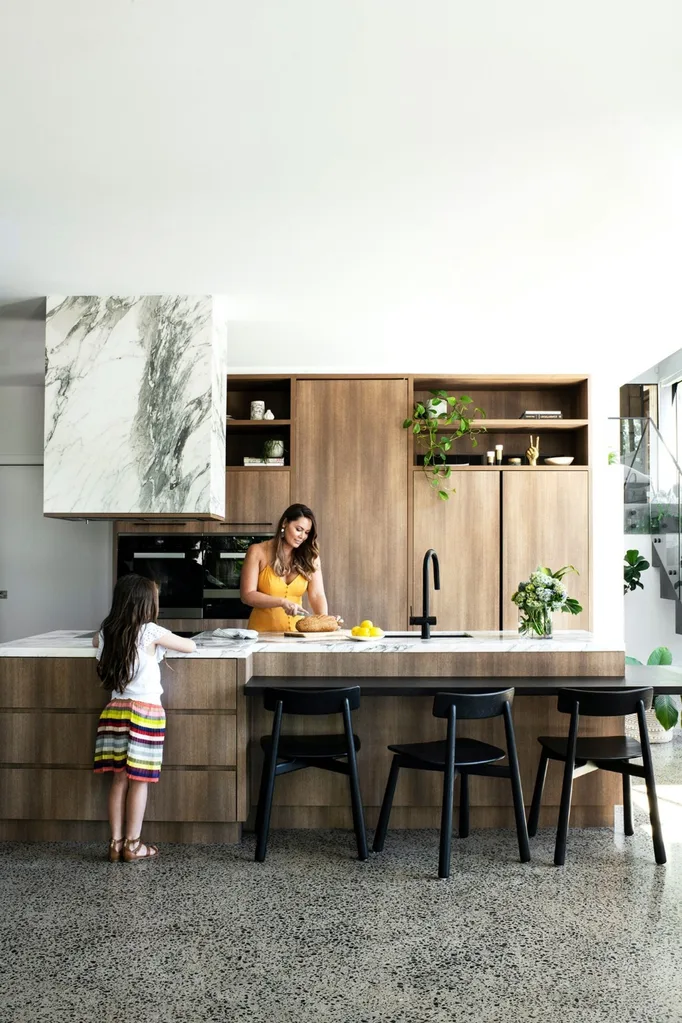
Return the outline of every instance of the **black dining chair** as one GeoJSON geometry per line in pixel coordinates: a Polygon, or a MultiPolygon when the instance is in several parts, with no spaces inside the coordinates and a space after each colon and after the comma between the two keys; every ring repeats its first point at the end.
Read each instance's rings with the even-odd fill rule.
{"type": "Polygon", "coordinates": [[[349,779],[353,821],[359,860],[366,860],[368,855],[363,808],[360,790],[356,755],[361,746],[359,738],[353,733],[351,711],[358,709],[360,702],[360,687],[318,690],[292,690],[284,688],[269,688],[264,691],[264,708],[274,712],[272,734],[261,737],[260,743],[265,755],[261,779],[255,829],[257,838],[255,858],[259,863],[265,860],[276,776],[312,767],[347,775],[349,779]],[[316,715],[342,714],[343,734],[287,735],[281,733],[283,714],[316,715]]]}
{"type": "Polygon", "coordinates": [[[563,780],[555,848],[554,863],[559,866],[565,863],[567,839],[573,784],[574,779],[598,769],[622,774],[625,835],[634,835],[630,777],[645,778],[656,863],[663,865],[666,861],[645,711],[651,708],[653,700],[653,688],[643,688],[624,691],[601,691],[565,688],[559,691],[557,708],[559,712],[571,715],[568,737],[541,736],[537,739],[542,748],[528,823],[529,836],[534,836],[537,832],[543,791],[549,759],[564,762],[563,780]],[[600,717],[618,717],[637,714],[640,737],[640,741],[621,735],[578,738],[579,716],[600,717]],[[642,758],[643,766],[631,763],[635,758],[642,758]]]}
{"type": "Polygon", "coordinates": [[[530,861],[530,855],[522,791],[511,710],[514,694],[513,689],[480,694],[440,692],[434,697],[433,716],[448,719],[446,740],[388,746],[394,754],[373,842],[373,852],[383,851],[396,786],[401,768],[435,771],[444,773],[438,874],[440,878],[448,878],[450,871],[454,785],[456,776],[460,775],[459,837],[464,838],[469,835],[469,776],[508,778],[511,784],[520,857],[522,862],[530,861]],[[457,736],[457,721],[486,719],[503,716],[509,765],[501,766],[495,763],[505,758],[505,750],[482,741],[457,736]]]}

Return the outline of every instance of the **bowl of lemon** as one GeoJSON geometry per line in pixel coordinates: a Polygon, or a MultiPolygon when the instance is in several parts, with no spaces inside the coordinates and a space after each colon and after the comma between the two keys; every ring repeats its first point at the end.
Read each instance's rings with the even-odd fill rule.
{"type": "Polygon", "coordinates": [[[351,630],[351,638],[358,641],[364,642],[368,642],[382,638],[385,632],[380,628],[374,625],[372,621],[368,620],[363,620],[360,625],[354,626],[351,630]]]}

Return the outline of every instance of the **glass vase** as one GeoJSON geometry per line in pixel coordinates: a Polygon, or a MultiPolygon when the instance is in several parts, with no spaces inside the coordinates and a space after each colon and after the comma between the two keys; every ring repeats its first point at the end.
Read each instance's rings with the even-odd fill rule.
{"type": "Polygon", "coordinates": [[[527,638],[544,639],[552,639],[553,627],[551,611],[547,608],[540,608],[521,612],[519,623],[519,633],[527,638]]]}

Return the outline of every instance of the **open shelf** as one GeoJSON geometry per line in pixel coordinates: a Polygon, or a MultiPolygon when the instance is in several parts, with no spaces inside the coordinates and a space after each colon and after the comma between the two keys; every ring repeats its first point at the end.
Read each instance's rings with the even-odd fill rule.
{"type": "MultiPolygon", "coordinates": [[[[475,422],[478,427],[485,428],[486,432],[496,431],[536,433],[551,430],[573,430],[585,427],[589,424],[586,419],[571,420],[567,419],[481,419],[477,418],[475,422]]],[[[438,427],[438,432],[454,432],[458,429],[456,424],[438,427]]]]}
{"type": "Polygon", "coordinates": [[[270,428],[274,428],[291,425],[291,419],[255,420],[239,420],[232,418],[227,418],[226,423],[228,429],[249,429],[253,428],[257,429],[270,428]]]}
{"type": "MultiPolygon", "coordinates": [[[[454,472],[465,471],[557,471],[586,471],[588,466],[582,465],[558,466],[546,465],[542,464],[537,466],[523,465],[518,466],[505,464],[499,465],[465,465],[449,464],[449,468],[454,472]]],[[[423,471],[423,466],[412,466],[414,472],[419,472],[423,471]]]]}

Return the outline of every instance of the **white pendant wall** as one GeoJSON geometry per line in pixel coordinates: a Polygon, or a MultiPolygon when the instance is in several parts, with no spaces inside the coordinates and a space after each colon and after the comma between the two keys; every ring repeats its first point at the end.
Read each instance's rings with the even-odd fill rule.
{"type": "Polygon", "coordinates": [[[225,518],[225,437],[227,360],[226,317],[223,302],[210,296],[72,296],[47,298],[44,490],[44,514],[71,516],[180,515],[225,518]]]}

